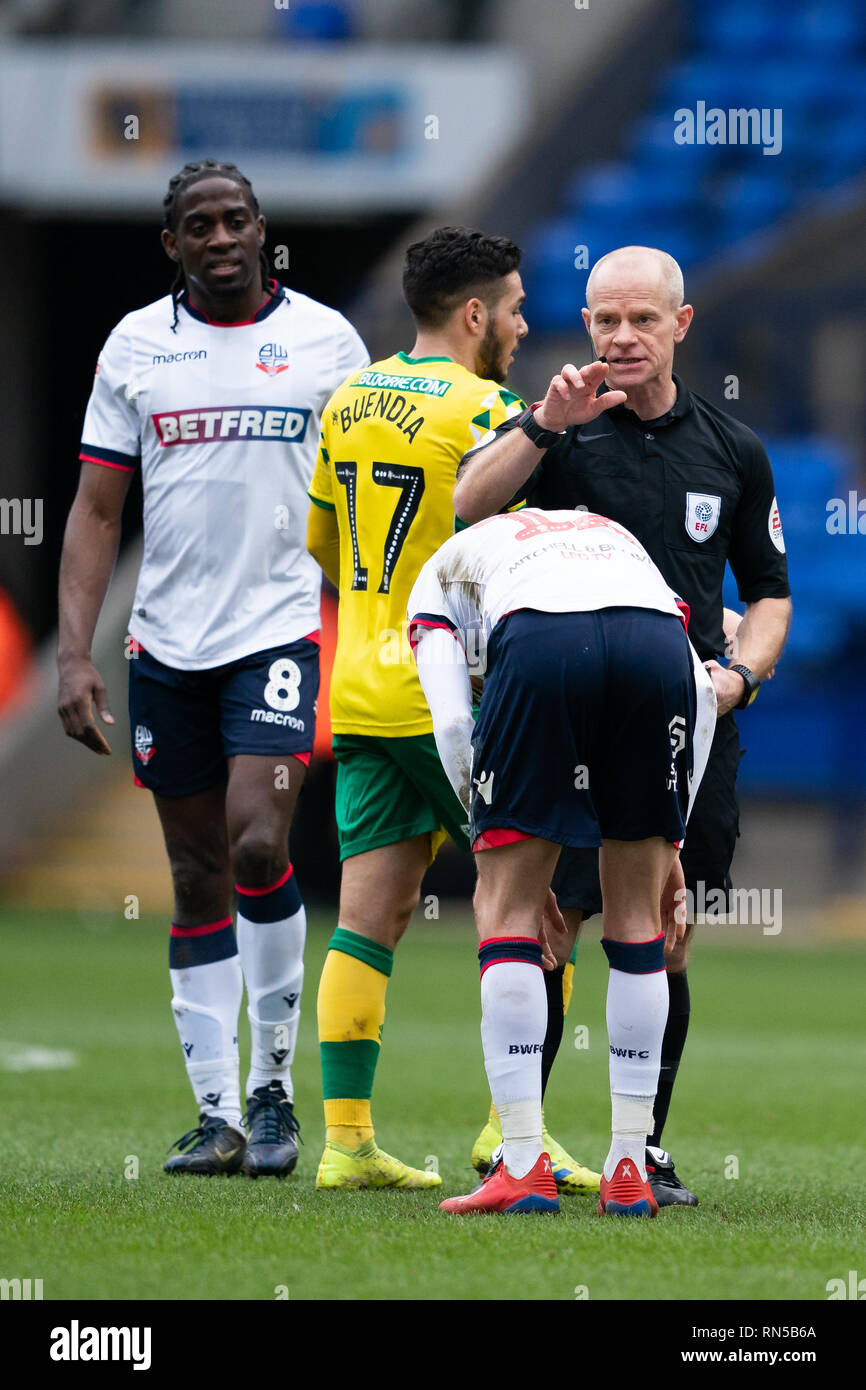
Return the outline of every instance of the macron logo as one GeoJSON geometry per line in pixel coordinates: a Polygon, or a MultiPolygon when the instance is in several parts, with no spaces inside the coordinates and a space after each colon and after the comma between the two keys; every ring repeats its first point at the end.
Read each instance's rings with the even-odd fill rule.
{"type": "Polygon", "coordinates": [[[153,424],[162,447],[192,444],[241,440],[280,441],[302,442],[305,436],[308,422],[311,412],[309,408],[269,407],[221,407],[157,413],[152,416],[153,424]]]}
{"type": "Polygon", "coordinates": [[[176,353],[160,354],[154,354],[152,357],[152,365],[158,365],[167,364],[192,360],[207,359],[207,350],[203,349],[196,349],[176,353]]]}

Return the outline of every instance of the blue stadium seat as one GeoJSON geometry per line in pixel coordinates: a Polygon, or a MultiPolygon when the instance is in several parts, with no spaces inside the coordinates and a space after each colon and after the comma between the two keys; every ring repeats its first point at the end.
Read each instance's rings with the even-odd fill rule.
{"type": "Polygon", "coordinates": [[[672,110],[680,106],[694,109],[700,100],[707,107],[782,107],[786,115],[804,106],[823,101],[832,90],[832,73],[802,54],[773,56],[767,59],[746,61],[703,56],[694,57],[673,66],[660,88],[660,103],[672,110]]]}
{"type": "Polygon", "coordinates": [[[815,57],[844,56],[866,43],[866,19],[862,7],[843,0],[760,0],[730,0],[724,5],[693,4],[691,31],[696,48],[727,56],[750,57],[785,53],[815,57]]]}
{"type": "Polygon", "coordinates": [[[563,206],[570,211],[627,209],[654,213],[675,211],[679,214],[693,215],[700,206],[700,181],[690,176],[687,170],[677,167],[678,161],[671,161],[658,168],[635,166],[625,163],[595,166],[574,176],[564,185],[563,206]]]}
{"type": "Polygon", "coordinates": [[[794,199],[793,192],[785,185],[780,177],[769,171],[765,173],[761,170],[731,173],[721,178],[712,189],[711,202],[715,213],[727,233],[735,235],[747,234],[776,220],[792,206],[794,199]]]}
{"type": "Polygon", "coordinates": [[[593,165],[586,169],[582,169],[565,182],[562,194],[563,205],[570,210],[605,209],[631,200],[634,171],[628,163],[593,165]]]}
{"type": "MultiPolygon", "coordinates": [[[[795,616],[786,650],[786,664],[811,666],[839,654],[850,637],[851,625],[862,615],[866,590],[866,550],[859,537],[833,536],[826,530],[827,504],[831,497],[847,498],[851,475],[848,455],[835,441],[817,436],[804,438],[763,438],[773,466],[785,536],[795,616]]],[[[728,570],[724,590],[725,603],[740,609],[733,577],[728,570]]]]}
{"type": "MultiPolygon", "coordinates": [[[[796,672],[799,667],[814,667],[840,653],[847,642],[851,612],[851,588],[844,577],[844,558],[839,547],[834,553],[839,557],[835,575],[829,575],[827,566],[814,566],[814,531],[800,539],[792,535],[786,521],[789,574],[794,606],[794,615],[785,651],[785,664],[796,672]]],[[[742,613],[744,606],[739,598],[734,577],[728,569],[723,590],[724,604],[742,613]]],[[[845,538],[839,538],[840,546],[845,538]]]]}
{"type": "Polygon", "coordinates": [[[851,461],[846,451],[834,440],[815,435],[803,438],[765,437],[763,441],[773,464],[774,474],[781,492],[787,487],[804,495],[816,496],[820,494],[826,496],[841,494],[849,485],[848,480],[851,474],[851,461]]]}
{"type": "Polygon", "coordinates": [[[553,219],[539,225],[527,239],[525,257],[521,269],[526,295],[526,315],[532,331],[567,332],[582,328],[580,313],[585,303],[584,293],[587,270],[575,268],[575,247],[585,243],[576,217],[553,219]]]}
{"type": "Polygon", "coordinates": [[[526,270],[529,274],[536,268],[549,268],[557,272],[574,267],[575,246],[582,243],[579,233],[579,218],[573,215],[567,218],[557,217],[540,223],[526,238],[526,270]]]}
{"type": "Polygon", "coordinates": [[[693,109],[702,101],[707,109],[717,106],[723,108],[773,105],[768,100],[768,94],[777,88],[786,70],[790,72],[796,99],[801,100],[801,89],[810,92],[820,83],[820,76],[812,75],[811,82],[806,82],[805,63],[783,57],[744,60],[703,54],[691,57],[672,66],[660,87],[658,105],[672,111],[682,106],[693,109]]]}
{"type": "Polygon", "coordinates": [[[849,57],[845,60],[833,64],[832,75],[833,109],[840,113],[847,112],[849,116],[866,114],[866,51],[856,58],[849,57]]]}
{"type": "Polygon", "coordinates": [[[739,720],[741,741],[746,751],[738,771],[739,791],[763,794],[797,793],[811,796],[828,795],[845,786],[846,767],[841,759],[837,731],[837,696],[820,685],[817,672],[811,683],[804,685],[801,677],[794,686],[786,666],[778,679],[766,685],[755,704],[739,720]]]}
{"type": "Polygon", "coordinates": [[[823,61],[836,56],[843,58],[866,41],[866,16],[858,4],[810,0],[810,2],[795,8],[778,26],[786,33],[789,46],[793,49],[798,49],[813,60],[819,56],[823,61]]]}
{"type": "Polygon", "coordinates": [[[750,105],[776,107],[781,107],[787,116],[801,107],[817,107],[821,110],[827,101],[835,103],[835,76],[832,68],[816,62],[807,54],[797,54],[761,63],[754,75],[755,80],[750,105]]]}
{"type": "Polygon", "coordinates": [[[575,281],[532,273],[523,277],[527,296],[524,312],[531,331],[555,333],[584,333],[580,312],[585,304],[585,277],[579,278],[575,272],[575,281]]]}
{"type": "Polygon", "coordinates": [[[590,263],[606,252],[620,246],[635,245],[658,247],[668,252],[684,267],[694,265],[704,255],[705,245],[697,229],[674,216],[656,215],[640,210],[622,211],[604,220],[600,218],[587,226],[587,243],[590,254],[590,263]]]}
{"type": "Polygon", "coordinates": [[[695,46],[691,54],[661,69],[654,113],[640,117],[624,135],[621,161],[578,168],[562,188],[561,205],[569,223],[565,243],[552,254],[548,232],[542,243],[542,258],[550,273],[537,283],[542,321],[558,322],[571,315],[576,291],[571,275],[573,245],[587,245],[590,261],[615,246],[637,243],[664,246],[687,268],[729,251],[740,257],[757,256],[779,220],[808,200],[860,174],[866,166],[866,7],[841,0],[728,0],[724,6],[692,2],[688,7],[695,46]],[[705,109],[782,110],[782,158],[766,156],[758,144],[677,144],[675,113],[680,107],[695,112],[700,101],[705,109]]]}
{"type": "Polygon", "coordinates": [[[756,53],[766,54],[784,47],[784,23],[780,23],[778,7],[771,4],[762,4],[757,0],[731,0],[726,4],[693,7],[696,19],[695,30],[699,42],[715,53],[742,56],[752,56],[756,53]]]}
{"type": "Polygon", "coordinates": [[[859,536],[825,536],[816,541],[813,534],[805,546],[789,554],[792,593],[822,604],[829,621],[847,622],[862,614],[866,566],[863,562],[863,538],[859,536]]]}
{"type": "Polygon", "coordinates": [[[345,41],[355,36],[356,28],[350,5],[332,0],[291,0],[290,8],[275,11],[277,24],[284,36],[303,41],[345,41]]]}
{"type": "Polygon", "coordinates": [[[866,112],[858,112],[827,123],[820,129],[814,144],[810,169],[811,180],[817,188],[829,188],[857,175],[861,175],[866,163],[866,112]]]}
{"type": "Polygon", "coordinates": [[[627,133],[625,140],[625,151],[634,168],[646,171],[647,175],[665,176],[672,167],[680,171],[688,187],[699,188],[703,178],[718,171],[731,161],[729,147],[720,145],[676,144],[674,137],[674,108],[670,107],[667,111],[643,118],[627,133]]]}

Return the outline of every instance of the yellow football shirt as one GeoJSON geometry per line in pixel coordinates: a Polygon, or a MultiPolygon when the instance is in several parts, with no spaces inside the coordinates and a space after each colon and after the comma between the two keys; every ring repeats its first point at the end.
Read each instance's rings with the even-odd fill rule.
{"type": "Polygon", "coordinates": [[[432,732],[432,723],[405,634],[407,597],[423,564],[454,530],[453,491],[457,467],[464,454],[488,432],[525,407],[520,398],[495,382],[482,379],[447,357],[412,358],[401,352],[357,372],[339,387],[323,410],[321,443],[309,494],[313,504],[335,510],[340,540],[340,569],[338,639],[331,684],[331,727],[336,734],[381,734],[401,738],[432,732]]]}

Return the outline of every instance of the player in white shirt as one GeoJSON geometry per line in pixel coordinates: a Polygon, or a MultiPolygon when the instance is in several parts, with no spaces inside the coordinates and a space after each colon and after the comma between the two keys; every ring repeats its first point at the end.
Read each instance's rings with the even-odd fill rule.
{"type": "Polygon", "coordinates": [[[605,935],[601,941],[611,965],[607,1000],[613,1137],[602,1175],[600,1213],[655,1216],[657,1208],[644,1168],[645,1138],[656,1092],[667,1006],[664,946],[684,932],[678,847],[707,759],[715,725],[715,697],[710,679],[686,636],[687,613],[640,543],[620,525],[588,512],[523,510],[487,519],[449,539],[423,566],[408,602],[409,629],[442,763],[468,814],[478,874],[474,904],[480,943],[483,1048],[491,1095],[502,1125],[503,1154],[474,1193],[442,1202],[444,1211],[558,1211],[557,1191],[542,1144],[540,1061],[546,1026],[546,997],[540,967],[554,964],[546,933],[567,930],[549,886],[561,846],[599,847],[605,935]],[[484,677],[478,723],[472,718],[471,676],[484,677]]]}
{"type": "Polygon", "coordinates": [[[357,333],[339,313],[273,281],[263,247],[266,226],[250,183],[233,165],[209,161],[187,165],[171,182],[164,204],[163,248],[179,269],[170,295],[127,315],[111,333],[101,353],[84,423],[80,486],[67,523],[60,578],[59,709],[65,732],[98,754],[111,751],[92,714],[113,724],[104,683],[90,660],[92,638],[117,552],[124,500],[136,468],[141,465],[144,503],[144,553],[130,621],[130,717],[136,778],[154,793],[171,867],[175,899],[170,945],[172,1005],[199,1113],[199,1126],[181,1139],[168,1172],[286,1174],[298,1160],[291,1074],[303,977],[304,909],[288,857],[288,830],[314,739],[321,571],[305,549],[306,497],[318,446],[321,408],[339,384],[370,360],[357,333]],[[243,1132],[236,1022],[245,982],[253,1044],[243,1132]],[[232,882],[238,893],[237,938],[232,924],[232,882]]]}

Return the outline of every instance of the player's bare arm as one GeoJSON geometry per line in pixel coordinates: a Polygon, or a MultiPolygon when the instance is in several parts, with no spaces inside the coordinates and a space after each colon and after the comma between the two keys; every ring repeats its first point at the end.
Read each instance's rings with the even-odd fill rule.
{"type": "Polygon", "coordinates": [[[313,503],[310,507],[307,523],[306,545],[309,552],[317,562],[328,579],[335,587],[339,589],[339,550],[340,546],[339,529],[336,514],[333,510],[321,507],[313,503]]]}
{"type": "Polygon", "coordinates": [[[93,713],[94,704],[104,724],[113,724],[105,686],[90,657],[93,635],[118,552],[123,507],[133,473],[84,462],[78,489],[67,523],[61,560],[59,589],[58,710],[65,733],[98,754],[109,755],[112,749],[96,724],[93,713]]]}
{"type": "Polygon", "coordinates": [[[513,429],[493,443],[468,456],[459,466],[454,493],[454,509],[457,516],[463,523],[472,524],[501,510],[530,476],[543,452],[519,429],[513,429]]]}
{"type": "MultiPolygon", "coordinates": [[[[768,597],[747,605],[745,613],[736,631],[735,662],[746,666],[762,681],[772,676],[786,639],[792,615],[791,599],[768,597]]],[[[718,701],[718,716],[721,717],[737,706],[743,695],[745,684],[742,676],[722,666],[715,660],[705,663],[715,687],[718,701]]]]}
{"type": "MultiPolygon", "coordinates": [[[[514,429],[501,439],[472,455],[461,465],[454,493],[455,512],[462,521],[471,524],[498,512],[527,480],[545,450],[534,444],[520,429],[514,429]]],[[[534,414],[535,422],[543,428],[561,434],[571,425],[585,424],[607,410],[625,402],[626,394],[621,391],[610,391],[597,398],[596,392],[609,371],[607,363],[595,362],[580,369],[569,363],[564,365],[561,372],[552,378],[543,401],[534,414]]]]}

